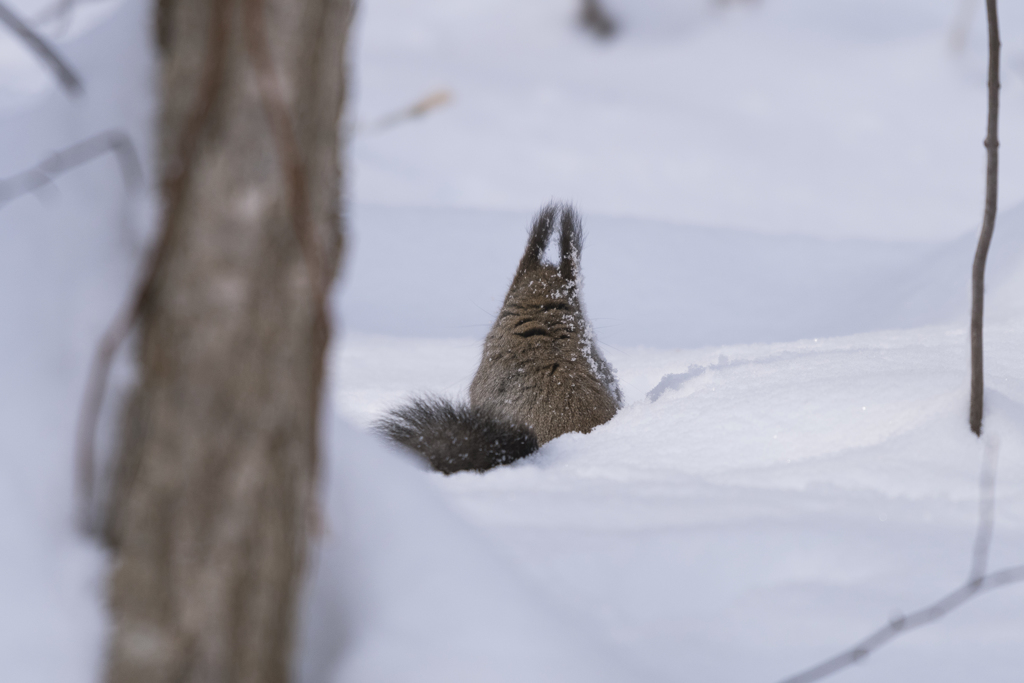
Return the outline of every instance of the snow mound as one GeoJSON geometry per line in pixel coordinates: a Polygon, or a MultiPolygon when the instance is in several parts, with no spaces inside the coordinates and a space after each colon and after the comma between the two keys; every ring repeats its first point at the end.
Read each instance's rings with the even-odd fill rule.
{"type": "MultiPolygon", "coordinates": [[[[981,445],[966,426],[966,337],[962,327],[932,327],[799,342],[669,351],[637,349],[608,352],[627,395],[627,405],[615,418],[588,434],[565,434],[521,462],[482,474],[428,475],[447,501],[484,533],[512,570],[531,579],[552,603],[566,606],[602,632],[621,657],[650,666],[654,676],[720,681],[777,679],[794,672],[856,641],[900,611],[917,609],[960,584],[967,573],[976,521],[981,445]]],[[[873,657],[870,664],[845,674],[853,681],[961,680],[972,671],[985,670],[986,680],[1012,681],[1020,663],[1018,611],[1024,607],[1024,591],[1018,586],[980,601],[873,657]]],[[[986,433],[1001,441],[994,568],[1024,563],[1024,359],[1019,342],[1024,324],[990,325],[986,433]]],[[[373,418],[374,406],[399,400],[398,378],[406,375],[409,386],[432,383],[458,393],[469,382],[458,359],[474,355],[464,340],[433,341],[434,364],[405,356],[406,341],[351,335],[337,357],[339,408],[361,423],[373,418]],[[380,362],[362,376],[353,365],[372,347],[380,362]]],[[[415,582],[420,566],[405,561],[394,583],[415,582]]],[[[448,604],[434,608],[459,616],[463,609],[448,604]]]]}
{"type": "Polygon", "coordinates": [[[330,670],[339,650],[338,635],[344,633],[344,653],[334,681],[478,681],[491,683],[531,681],[557,683],[656,680],[618,656],[595,629],[568,610],[561,609],[544,591],[521,575],[473,529],[459,518],[424,479],[420,468],[408,455],[398,455],[373,438],[337,420],[330,420],[326,535],[315,560],[306,625],[308,651],[303,659],[307,680],[330,670]]]}

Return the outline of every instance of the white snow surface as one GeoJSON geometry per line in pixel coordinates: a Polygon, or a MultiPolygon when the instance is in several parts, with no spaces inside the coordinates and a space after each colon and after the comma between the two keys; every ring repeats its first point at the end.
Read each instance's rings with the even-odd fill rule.
{"type": "MultiPolygon", "coordinates": [[[[572,0],[365,0],[356,19],[347,187],[350,248],[333,303],[338,320],[324,415],[325,527],[311,562],[295,669],[302,683],[385,681],[776,681],[841,650],[892,619],[926,605],[959,585],[967,577],[976,525],[982,443],[967,430],[969,274],[983,200],[986,40],[979,1],[962,52],[951,51],[948,37],[962,0],[760,0],[605,0],[623,27],[615,41],[600,43],[574,27],[572,0]],[[583,296],[603,352],[617,370],[626,407],[588,435],[566,434],[512,467],[443,477],[365,431],[380,412],[419,391],[463,395],[522,249],[532,213],[551,198],[575,202],[584,217],[583,296]],[[452,103],[384,131],[371,124],[440,87],[452,91],[452,103]]],[[[0,205],[0,664],[5,682],[94,681],[102,675],[106,554],[73,529],[72,448],[76,415],[95,342],[124,300],[154,223],[150,4],[142,0],[89,1],[41,28],[81,74],[88,92],[74,100],[58,90],[50,74],[6,32],[0,38],[0,177],[9,177],[73,142],[114,127],[129,133],[148,168],[144,192],[127,192],[111,155],[59,177],[49,189],[0,205]]],[[[986,438],[998,443],[999,463],[992,569],[1024,563],[1024,93],[1024,8],[1003,2],[1001,207],[989,264],[986,316],[986,438]]],[[[935,624],[915,631],[835,677],[835,681],[1018,681],[1024,661],[1024,588],[1018,584],[981,597],[935,624]]],[[[102,423],[100,447],[108,451],[119,399],[133,374],[125,352],[102,423]]],[[[44,16],[48,2],[9,2],[26,17],[44,16]]]]}

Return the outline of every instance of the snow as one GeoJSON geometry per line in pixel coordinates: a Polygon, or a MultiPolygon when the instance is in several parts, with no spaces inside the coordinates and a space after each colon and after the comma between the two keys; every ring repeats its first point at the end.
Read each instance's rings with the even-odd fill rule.
{"type": "MultiPolygon", "coordinates": [[[[454,103],[417,124],[356,140],[354,194],[359,201],[386,205],[460,207],[532,211],[551,198],[573,199],[588,213],[820,237],[851,237],[893,241],[950,239],[977,225],[983,200],[986,43],[982,8],[976,8],[968,45],[961,58],[949,53],[948,32],[961,0],[763,0],[723,9],[712,0],[607,0],[624,25],[622,40],[600,45],[571,26],[576,0],[513,2],[506,0],[378,0],[364,5],[359,30],[358,74],[360,119],[374,119],[440,87],[452,90],[454,103]]],[[[1002,152],[1003,207],[1024,200],[1023,128],[1012,123],[1023,118],[1024,37],[1015,28],[1024,18],[1019,2],[1000,4],[1004,50],[1002,152]]]]}
{"type": "MultiPolygon", "coordinates": [[[[346,425],[335,422],[327,442],[344,446],[345,456],[334,461],[328,492],[330,537],[315,576],[314,588],[318,603],[324,593],[332,595],[351,620],[349,649],[340,659],[337,681],[407,680],[428,681],[472,680],[477,681],[637,681],[638,669],[625,663],[584,618],[550,600],[545,590],[509,566],[508,562],[429,488],[424,486],[421,468],[346,425]]],[[[319,651],[313,647],[304,661],[315,662],[330,655],[321,644],[319,651]]],[[[318,619],[330,621],[329,611],[322,608],[318,619]]]]}
{"type": "MultiPolygon", "coordinates": [[[[304,603],[297,673],[300,681],[773,681],[795,673],[954,589],[967,577],[977,519],[982,443],[967,430],[969,272],[983,200],[986,43],[980,2],[962,54],[951,51],[948,37],[961,0],[767,0],[724,4],[703,0],[605,0],[624,26],[619,39],[602,44],[574,28],[572,0],[366,0],[357,15],[347,189],[350,249],[333,305],[339,320],[324,414],[326,531],[318,541],[304,603]],[[532,213],[551,199],[574,201],[584,218],[583,298],[603,352],[618,372],[626,407],[589,435],[564,434],[524,461],[489,472],[441,476],[379,442],[364,429],[382,410],[417,392],[464,393],[520,255],[532,213]],[[384,131],[365,126],[441,87],[453,93],[451,103],[384,131]]],[[[122,303],[154,220],[153,172],[140,195],[127,194],[112,156],[59,177],[51,189],[0,206],[0,605],[0,656],[6,681],[90,681],[98,678],[103,654],[106,555],[74,531],[71,458],[75,416],[95,342],[122,303]]],[[[43,29],[84,78],[87,94],[72,100],[14,39],[0,35],[0,178],[18,173],[55,150],[106,129],[124,129],[152,169],[153,62],[147,1],[84,2],[67,25],[51,21],[43,29]]],[[[999,443],[999,473],[991,569],[1024,561],[1024,126],[1024,8],[1002,2],[1004,53],[1000,213],[990,256],[986,311],[986,437],[999,443]]],[[[1018,681],[1024,658],[1024,589],[1018,584],[984,596],[835,676],[842,681],[1018,681]]],[[[131,365],[121,359],[101,432],[107,449],[131,365]]],[[[10,4],[31,18],[48,4],[22,0],[10,4]]]]}
{"type": "MultiPolygon", "coordinates": [[[[580,614],[636,662],[653,668],[652,680],[674,680],[697,672],[703,681],[775,680],[851,644],[895,615],[921,607],[949,591],[967,576],[976,518],[981,445],[966,428],[966,342],[963,328],[946,326],[795,342],[679,350],[635,349],[607,352],[625,389],[627,408],[589,435],[565,434],[529,460],[485,474],[429,475],[440,494],[497,545],[511,563],[548,591],[549,599],[580,614]],[[692,367],[705,370],[650,400],[643,393],[671,371],[692,367]]],[[[1020,611],[1024,597],[1017,588],[990,596],[922,632],[907,637],[846,676],[846,680],[1016,680],[1021,656],[1020,611]]],[[[468,340],[435,341],[418,354],[416,339],[349,335],[339,353],[337,396],[345,415],[364,423],[404,395],[399,377],[413,390],[442,388],[453,394],[465,391],[474,367],[468,340]]],[[[993,568],[1020,563],[1024,528],[1024,391],[1019,323],[988,327],[989,385],[986,431],[1002,441],[993,568]]],[[[421,616],[417,623],[427,633],[457,607],[440,616],[421,616]]]]}
{"type": "MultiPolygon", "coordinates": [[[[89,362],[100,335],[124,299],[148,226],[150,197],[127,195],[116,160],[109,154],[61,177],[37,195],[17,198],[0,207],[0,543],[3,559],[0,565],[0,653],[4,680],[20,683],[93,681],[102,659],[106,622],[103,595],[106,560],[101,550],[78,534],[73,524],[72,446],[75,420],[89,362]]],[[[0,134],[0,177],[7,178],[35,164],[54,151],[107,129],[120,128],[129,133],[141,153],[148,156],[151,60],[147,46],[145,5],[129,2],[89,31],[70,31],[58,47],[81,75],[88,92],[74,101],[56,89],[51,75],[37,64],[6,61],[10,46],[0,49],[0,73],[16,68],[29,86],[38,96],[4,113],[0,134]]],[[[29,17],[40,5],[10,3],[29,17]]],[[[123,367],[119,367],[114,385],[122,384],[123,367]]]]}

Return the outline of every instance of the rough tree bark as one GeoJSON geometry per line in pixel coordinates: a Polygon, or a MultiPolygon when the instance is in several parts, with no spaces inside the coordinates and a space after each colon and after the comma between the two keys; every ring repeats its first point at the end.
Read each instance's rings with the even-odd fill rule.
{"type": "Polygon", "coordinates": [[[987,256],[993,233],[997,204],[998,172],[998,125],[1000,78],[1000,41],[996,0],[986,0],[989,39],[988,102],[988,120],[985,144],[987,153],[986,196],[983,224],[974,260],[972,276],[971,351],[971,395],[969,417],[970,428],[977,436],[981,434],[983,410],[983,334],[984,278],[987,256]]]}
{"type": "Polygon", "coordinates": [[[159,0],[156,21],[161,61],[160,158],[164,216],[152,277],[140,293],[139,386],[124,415],[124,437],[116,471],[107,532],[115,552],[110,592],[114,626],[108,653],[108,682],[280,682],[288,679],[295,606],[313,508],[317,462],[316,428],[327,330],[323,297],[341,252],[338,119],[345,96],[344,56],[353,0],[159,0]]]}

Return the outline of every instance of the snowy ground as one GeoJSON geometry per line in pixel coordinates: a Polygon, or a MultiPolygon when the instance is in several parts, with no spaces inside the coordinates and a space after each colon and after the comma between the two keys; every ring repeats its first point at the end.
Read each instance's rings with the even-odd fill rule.
{"type": "MultiPolygon", "coordinates": [[[[331,353],[328,526],[310,590],[299,669],[303,681],[767,681],[796,672],[956,587],[967,575],[976,521],[981,444],[966,428],[968,276],[983,195],[985,40],[980,2],[963,52],[954,54],[947,43],[961,0],[765,0],[722,7],[707,0],[606,0],[624,26],[620,39],[604,45],[575,30],[571,0],[365,0],[358,15],[348,193],[352,247],[336,299],[343,333],[331,353]],[[589,435],[565,434],[522,463],[487,473],[442,477],[392,453],[361,431],[381,410],[415,391],[463,393],[522,248],[531,214],[551,198],[575,201],[585,218],[584,299],[627,398],[621,414],[589,435]],[[452,103],[390,130],[372,131],[372,123],[440,87],[452,91],[452,103]]],[[[93,344],[120,302],[152,220],[152,194],[126,195],[112,158],[58,179],[55,190],[0,206],[0,544],[0,662],[11,681],[93,681],[101,655],[103,554],[72,531],[70,458],[75,412],[93,344]]],[[[84,2],[78,21],[44,26],[83,74],[88,95],[71,102],[15,41],[0,36],[2,178],[26,168],[53,150],[110,127],[125,128],[151,162],[147,2],[84,2]]],[[[1003,3],[1002,202],[989,270],[986,433],[999,441],[998,502],[992,568],[1024,563],[1024,142],[1024,8],[1003,3]]],[[[989,594],[835,677],[836,681],[1018,681],[1024,660],[1024,586],[989,594]]],[[[48,4],[22,0],[10,4],[36,17],[48,4]]]]}

